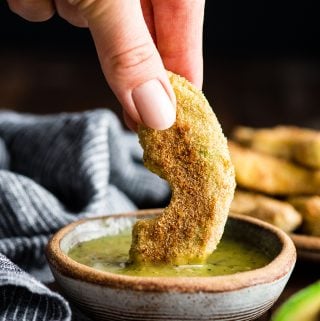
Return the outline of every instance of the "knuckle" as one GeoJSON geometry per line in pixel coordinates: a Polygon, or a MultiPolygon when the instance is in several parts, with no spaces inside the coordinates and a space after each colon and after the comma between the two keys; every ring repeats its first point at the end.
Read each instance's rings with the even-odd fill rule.
{"type": "Polygon", "coordinates": [[[12,11],[16,13],[17,13],[17,9],[16,4],[17,4],[15,0],[7,0],[8,6],[10,9],[12,11]]]}
{"type": "Polygon", "coordinates": [[[23,15],[28,8],[29,5],[24,2],[22,2],[18,0],[8,0],[8,3],[10,10],[14,12],[19,15],[23,15]]]}
{"type": "Polygon", "coordinates": [[[77,6],[81,8],[86,8],[91,6],[95,1],[96,0],[67,0],[69,3],[75,6],[77,6]]]}
{"type": "Polygon", "coordinates": [[[113,55],[111,58],[111,64],[114,70],[125,70],[127,73],[130,69],[134,68],[146,66],[152,59],[155,54],[155,49],[154,45],[150,42],[145,42],[145,43],[135,46],[119,54],[113,55]]]}
{"type": "Polygon", "coordinates": [[[114,4],[114,0],[67,0],[68,3],[74,7],[77,8],[78,13],[79,12],[88,20],[94,21],[95,20],[100,16],[106,13],[114,4]]]}
{"type": "Polygon", "coordinates": [[[59,16],[67,21],[71,24],[78,27],[87,27],[87,22],[85,18],[79,13],[75,7],[71,6],[68,4],[63,0],[56,0],[55,2],[56,6],[56,10],[59,16]]]}
{"type": "Polygon", "coordinates": [[[39,21],[43,21],[48,19],[51,18],[54,13],[54,10],[52,5],[50,1],[28,0],[23,1],[19,0],[8,0],[9,9],[22,17],[27,20],[36,22],[39,21]]]}
{"type": "Polygon", "coordinates": [[[76,7],[77,7],[77,9],[85,14],[89,15],[91,12],[91,11],[95,10],[95,9],[97,5],[97,1],[95,0],[68,0],[68,3],[76,7]]]}

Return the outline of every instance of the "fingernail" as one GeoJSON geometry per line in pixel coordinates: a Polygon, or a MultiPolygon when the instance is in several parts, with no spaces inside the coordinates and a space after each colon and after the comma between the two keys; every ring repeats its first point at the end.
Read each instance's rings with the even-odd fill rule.
{"type": "Polygon", "coordinates": [[[134,89],[132,93],[132,97],[136,108],[144,124],[149,127],[155,129],[161,130],[166,129],[170,127],[174,124],[176,115],[175,108],[172,103],[167,93],[162,85],[158,80],[154,79],[146,82],[139,86],[134,89]]]}

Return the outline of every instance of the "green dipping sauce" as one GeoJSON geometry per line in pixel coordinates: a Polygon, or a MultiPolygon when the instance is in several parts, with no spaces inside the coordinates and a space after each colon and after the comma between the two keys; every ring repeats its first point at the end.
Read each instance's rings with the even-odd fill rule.
{"type": "Polygon", "coordinates": [[[168,277],[204,277],[233,274],[239,272],[248,271],[262,267],[269,263],[271,259],[257,248],[250,244],[224,236],[215,251],[208,258],[207,263],[200,265],[189,265],[175,266],[171,265],[149,266],[138,266],[127,263],[129,258],[128,254],[131,243],[131,229],[114,236],[107,236],[80,243],[71,248],[68,253],[69,257],[78,262],[98,270],[124,275],[137,276],[168,277]]]}

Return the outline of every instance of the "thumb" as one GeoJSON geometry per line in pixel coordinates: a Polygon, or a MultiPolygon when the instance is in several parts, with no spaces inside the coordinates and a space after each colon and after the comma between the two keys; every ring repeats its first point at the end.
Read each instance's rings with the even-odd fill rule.
{"type": "Polygon", "coordinates": [[[143,122],[146,126],[156,129],[165,129],[171,126],[175,120],[175,96],[169,81],[160,56],[145,23],[139,0],[68,0],[77,7],[87,20],[89,28],[93,37],[104,74],[111,88],[119,100],[126,112],[134,122],[139,123],[143,122]]]}

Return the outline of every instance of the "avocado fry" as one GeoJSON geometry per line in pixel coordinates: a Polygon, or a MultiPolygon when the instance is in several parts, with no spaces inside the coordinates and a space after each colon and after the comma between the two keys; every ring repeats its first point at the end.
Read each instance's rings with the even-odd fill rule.
{"type": "Polygon", "coordinates": [[[320,169],[320,133],[319,131],[291,126],[279,126],[272,128],[253,129],[253,128],[240,126],[235,129],[233,133],[233,139],[240,143],[257,151],[295,161],[301,165],[316,169],[320,169]]]}
{"type": "Polygon", "coordinates": [[[298,227],[299,227],[302,221],[302,216],[292,205],[287,202],[279,200],[263,195],[256,193],[244,191],[237,190],[231,205],[231,212],[237,213],[254,217],[263,220],[276,226],[280,228],[286,232],[290,232],[294,231],[298,227]]]}
{"type": "Polygon", "coordinates": [[[177,98],[177,116],[175,124],[171,128],[162,131],[150,129],[140,125],[138,132],[140,142],[144,150],[144,163],[146,167],[168,181],[172,190],[172,198],[169,206],[165,208],[162,214],[156,218],[138,221],[134,226],[132,243],[130,251],[130,261],[136,264],[194,264],[204,262],[216,247],[221,238],[227,218],[235,187],[234,169],[230,159],[227,143],[217,119],[203,94],[185,79],[170,72],[169,77],[177,98]]]}
{"type": "Polygon", "coordinates": [[[303,218],[302,232],[306,234],[316,236],[320,236],[320,196],[314,195],[316,196],[302,197],[304,196],[290,198],[289,201],[296,209],[296,210],[300,212],[303,218]]]}
{"type": "Polygon", "coordinates": [[[234,164],[235,168],[237,184],[243,188],[264,193],[271,195],[280,195],[284,196],[295,195],[309,195],[320,194],[320,170],[314,170],[303,167],[293,163],[287,160],[264,154],[248,148],[246,148],[229,140],[229,147],[233,164],[234,164]]]}

